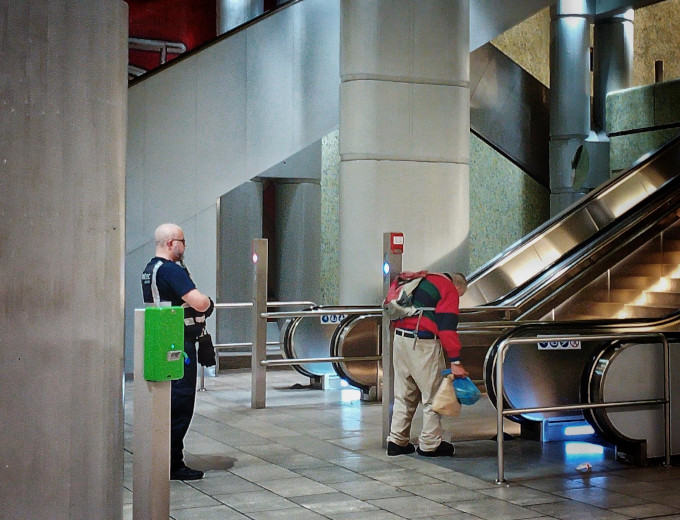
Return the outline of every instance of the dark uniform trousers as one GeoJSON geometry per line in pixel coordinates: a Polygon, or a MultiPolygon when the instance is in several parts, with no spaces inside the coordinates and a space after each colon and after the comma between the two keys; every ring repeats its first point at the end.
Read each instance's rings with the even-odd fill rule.
{"type": "Polygon", "coordinates": [[[193,416],[196,393],[197,369],[196,340],[194,335],[189,336],[185,331],[184,349],[191,363],[184,365],[184,377],[172,382],[171,405],[171,472],[184,465],[183,458],[184,438],[188,430],[193,416]]]}

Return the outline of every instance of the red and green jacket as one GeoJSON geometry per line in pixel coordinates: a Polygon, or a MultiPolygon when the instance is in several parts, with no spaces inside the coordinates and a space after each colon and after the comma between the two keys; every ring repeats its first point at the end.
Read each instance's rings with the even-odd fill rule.
{"type": "Polygon", "coordinates": [[[426,311],[422,313],[422,317],[418,323],[418,315],[405,318],[393,322],[394,327],[409,330],[427,331],[436,335],[440,340],[443,350],[451,362],[459,360],[461,345],[457,329],[459,318],[459,293],[452,281],[446,276],[436,273],[429,273],[420,283],[413,293],[413,302],[416,307],[434,308],[434,311],[426,311]]]}

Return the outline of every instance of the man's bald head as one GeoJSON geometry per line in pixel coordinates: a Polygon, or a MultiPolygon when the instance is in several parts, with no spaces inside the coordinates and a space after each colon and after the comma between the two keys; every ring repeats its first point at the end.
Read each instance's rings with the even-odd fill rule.
{"type": "Polygon", "coordinates": [[[169,223],[165,223],[158,226],[155,231],[154,234],[155,245],[157,246],[165,244],[169,240],[175,238],[179,238],[183,237],[183,233],[181,228],[175,224],[169,223]]]}
{"type": "Polygon", "coordinates": [[[169,223],[165,223],[157,227],[154,234],[154,238],[156,250],[156,256],[174,261],[183,260],[185,248],[185,243],[184,234],[181,228],[175,224],[169,223]]]}

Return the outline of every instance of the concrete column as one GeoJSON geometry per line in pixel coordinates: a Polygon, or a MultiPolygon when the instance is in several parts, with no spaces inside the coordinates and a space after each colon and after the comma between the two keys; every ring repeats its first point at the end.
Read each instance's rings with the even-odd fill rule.
{"type": "Polygon", "coordinates": [[[404,269],[467,270],[469,259],[467,244],[469,207],[469,0],[341,0],[340,171],[340,304],[377,304],[382,297],[382,237],[384,232],[401,231],[405,233],[404,269]]]}
{"type": "Polygon", "coordinates": [[[589,155],[583,152],[585,141],[590,131],[590,98],[591,86],[590,63],[590,20],[594,11],[594,0],[560,0],[551,10],[550,68],[551,72],[550,89],[550,166],[551,216],[557,214],[581,197],[583,193],[579,186],[574,187],[574,181],[577,171],[585,166],[589,155]]]}
{"type": "MultiPolygon", "coordinates": [[[[219,200],[218,221],[217,302],[247,302],[251,300],[252,294],[252,240],[263,236],[263,187],[261,182],[249,181],[221,196],[219,200]]],[[[221,343],[245,342],[252,341],[252,324],[249,318],[251,312],[248,308],[217,311],[216,316],[217,340],[221,343]]]]}
{"type": "Polygon", "coordinates": [[[123,459],[123,303],[125,152],[127,84],[127,4],[121,0],[26,0],[0,3],[2,34],[0,41],[0,132],[0,280],[2,325],[0,335],[0,516],[3,520],[36,519],[120,519],[122,515],[123,459]]]}
{"type": "Polygon", "coordinates": [[[319,302],[321,293],[320,288],[321,283],[320,266],[321,251],[320,220],[321,187],[319,183],[307,182],[279,182],[276,189],[276,256],[278,279],[278,299],[285,301],[309,300],[319,302]]]}

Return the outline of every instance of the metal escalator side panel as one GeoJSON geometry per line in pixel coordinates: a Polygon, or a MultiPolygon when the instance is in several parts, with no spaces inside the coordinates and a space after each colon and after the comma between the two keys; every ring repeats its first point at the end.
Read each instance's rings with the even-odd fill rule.
{"type": "MultiPolygon", "coordinates": [[[[282,333],[283,338],[282,347],[284,356],[289,359],[324,358],[329,357],[330,349],[330,342],[336,328],[335,324],[322,323],[322,320],[311,318],[294,318],[285,324],[282,333]]],[[[305,363],[292,366],[300,373],[308,377],[320,377],[327,374],[335,374],[335,372],[331,362],[322,362],[318,363],[305,363]]]]}
{"type": "Polygon", "coordinates": [[[493,270],[477,280],[461,299],[461,306],[466,307],[475,306],[470,304],[476,296],[482,295],[486,301],[493,301],[508,295],[511,291],[532,279],[535,275],[551,266],[561,257],[600,230],[585,206],[567,216],[553,227],[539,240],[534,240],[501,263],[493,270]]]}
{"type": "Polygon", "coordinates": [[[613,222],[624,213],[678,175],[680,160],[680,137],[672,140],[654,154],[649,155],[628,171],[592,192],[521,240],[512,245],[469,277],[469,290],[461,299],[461,307],[468,308],[493,303],[499,305],[508,304],[508,299],[518,292],[518,288],[551,267],[555,261],[613,222]]]}
{"type": "MultiPolygon", "coordinates": [[[[282,357],[286,359],[294,359],[297,357],[293,351],[293,337],[297,326],[300,322],[302,318],[294,318],[285,321],[281,329],[281,338],[280,345],[282,357]]],[[[318,375],[307,370],[302,365],[291,365],[295,370],[304,376],[312,378],[318,375]]]]}
{"type": "MultiPolygon", "coordinates": [[[[381,339],[381,325],[382,317],[375,315],[350,315],[338,327],[331,341],[331,356],[354,357],[373,356],[382,354],[381,339]]],[[[351,385],[367,392],[372,386],[376,386],[382,377],[380,364],[375,361],[351,361],[349,362],[334,362],[333,366],[337,374],[351,385]]]]}
{"type": "MultiPolygon", "coordinates": [[[[659,344],[621,344],[617,342],[610,345],[599,354],[594,361],[592,370],[585,375],[589,378],[583,383],[588,393],[585,397],[594,403],[647,399],[663,399],[663,377],[658,377],[663,371],[663,346],[659,344]]],[[[662,406],[633,406],[635,407],[591,409],[584,414],[586,418],[602,437],[617,445],[621,458],[640,464],[645,464],[648,458],[664,457],[664,415],[662,406]]]]}
{"type": "MultiPolygon", "coordinates": [[[[581,402],[581,386],[582,376],[594,354],[602,350],[601,341],[580,342],[580,347],[554,345],[541,348],[535,343],[513,345],[506,350],[503,365],[503,409],[545,407],[575,404],[581,402]]],[[[545,331],[543,335],[556,334],[551,323],[544,325],[519,327],[500,336],[489,349],[484,365],[484,378],[489,397],[494,406],[498,397],[495,369],[498,346],[505,337],[535,337],[536,332],[545,331]]],[[[558,418],[562,419],[581,418],[583,414],[580,410],[558,412],[538,412],[507,416],[516,422],[535,421],[558,418]]],[[[578,334],[578,329],[562,329],[559,334],[578,334]]]]}

